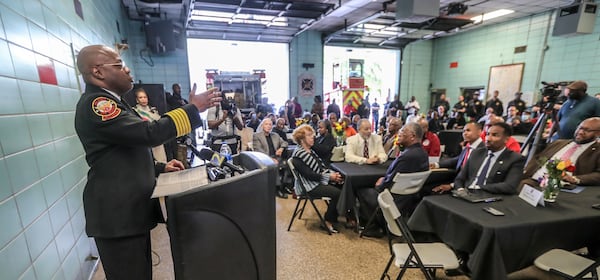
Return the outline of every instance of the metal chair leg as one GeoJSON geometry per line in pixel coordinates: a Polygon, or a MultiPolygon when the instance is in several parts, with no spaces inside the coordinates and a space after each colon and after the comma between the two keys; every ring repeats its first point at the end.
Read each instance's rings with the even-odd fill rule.
{"type": "Polygon", "coordinates": [[[298,213],[298,209],[301,202],[301,199],[299,199],[295,207],[292,218],[291,218],[287,231],[290,231],[292,225],[295,218],[298,213]]]}
{"type": "MultiPolygon", "coordinates": [[[[372,223],[376,217],[376,216],[380,210],[380,207],[378,206],[373,214],[372,214],[364,228],[365,230],[369,228],[369,227],[372,223]]],[[[363,231],[362,230],[358,236],[362,238],[363,234],[363,231]]]]}

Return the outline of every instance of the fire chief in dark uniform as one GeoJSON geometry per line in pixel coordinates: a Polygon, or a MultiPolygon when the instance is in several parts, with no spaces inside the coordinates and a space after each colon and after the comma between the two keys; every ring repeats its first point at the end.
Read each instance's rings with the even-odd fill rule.
{"type": "Polygon", "coordinates": [[[158,173],[183,169],[182,163],[175,160],[168,163],[155,164],[151,152],[151,147],[161,144],[173,138],[185,135],[202,124],[198,113],[221,101],[212,90],[196,95],[194,86],[190,95],[190,104],[168,112],[158,120],[151,122],[142,120],[121,97],[133,87],[129,69],[113,49],[100,45],[83,47],[78,55],[77,66],[86,84],[86,88],[77,105],[75,120],[75,128],[86,154],[86,159],[90,168],[83,196],[87,234],[95,239],[107,279],[152,279],[150,232],[161,218],[157,202],[151,198],[158,173]]]}

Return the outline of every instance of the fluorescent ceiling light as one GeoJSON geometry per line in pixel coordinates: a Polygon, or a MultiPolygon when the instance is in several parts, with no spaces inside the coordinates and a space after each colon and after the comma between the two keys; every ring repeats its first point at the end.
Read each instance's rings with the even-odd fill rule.
{"type": "Polygon", "coordinates": [[[499,10],[494,11],[481,15],[474,17],[470,18],[475,22],[473,23],[478,23],[482,21],[486,21],[495,18],[514,13],[514,10],[503,9],[499,9],[499,10]]]}

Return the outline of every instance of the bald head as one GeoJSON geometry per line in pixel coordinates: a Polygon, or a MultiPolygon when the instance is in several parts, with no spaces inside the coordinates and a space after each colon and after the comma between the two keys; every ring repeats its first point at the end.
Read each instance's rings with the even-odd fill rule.
{"type": "Polygon", "coordinates": [[[504,121],[504,119],[502,117],[498,116],[492,116],[494,117],[490,117],[489,122],[490,126],[491,125],[499,123],[503,123],[504,121]]]}
{"type": "Polygon", "coordinates": [[[579,144],[583,144],[588,143],[594,141],[600,137],[600,117],[593,117],[587,119],[580,123],[576,130],[574,134],[574,141],[579,144]]]}
{"type": "Polygon", "coordinates": [[[127,93],[132,87],[133,78],[129,75],[130,71],[124,64],[119,54],[111,48],[103,45],[90,45],[81,49],[77,57],[77,66],[79,71],[83,76],[85,83],[105,88],[119,95],[127,93]]]}

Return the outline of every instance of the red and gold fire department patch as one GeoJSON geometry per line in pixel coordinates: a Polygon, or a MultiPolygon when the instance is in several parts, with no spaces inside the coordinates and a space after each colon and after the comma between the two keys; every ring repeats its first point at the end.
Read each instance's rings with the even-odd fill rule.
{"type": "Polygon", "coordinates": [[[92,104],[92,108],[93,112],[102,118],[102,121],[110,120],[116,117],[120,114],[121,110],[117,105],[115,101],[105,97],[98,97],[93,100],[92,104]]]}

